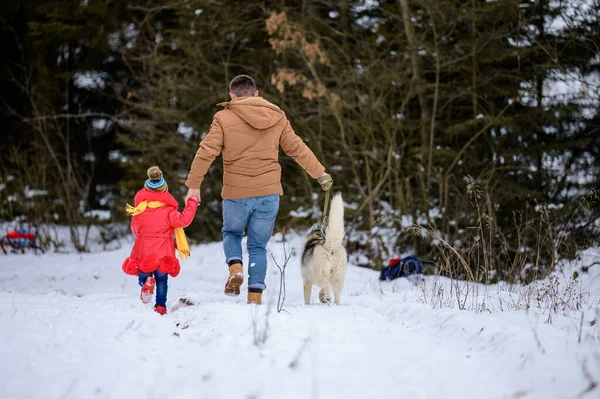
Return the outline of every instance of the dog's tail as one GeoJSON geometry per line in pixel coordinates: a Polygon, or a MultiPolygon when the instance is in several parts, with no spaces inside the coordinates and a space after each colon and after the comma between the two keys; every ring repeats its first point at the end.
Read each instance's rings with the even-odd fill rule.
{"type": "Polygon", "coordinates": [[[341,193],[337,193],[331,201],[326,234],[326,239],[324,246],[330,248],[341,247],[344,236],[344,206],[341,193]]]}

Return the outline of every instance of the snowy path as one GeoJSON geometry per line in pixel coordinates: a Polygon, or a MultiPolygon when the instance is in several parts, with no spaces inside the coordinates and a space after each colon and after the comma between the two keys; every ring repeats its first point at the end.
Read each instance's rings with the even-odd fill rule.
{"type": "MultiPolygon", "coordinates": [[[[138,300],[139,289],[134,278],[124,275],[119,268],[129,249],[90,255],[0,256],[0,385],[1,398],[389,398],[575,398],[589,383],[580,366],[585,359],[590,370],[600,376],[600,354],[593,326],[584,331],[585,344],[578,344],[578,330],[568,322],[547,325],[521,312],[478,314],[450,309],[434,310],[416,301],[417,289],[404,282],[381,289],[375,272],[350,266],[341,306],[303,305],[298,255],[288,265],[286,312],[276,313],[275,306],[279,278],[277,269],[270,266],[269,289],[262,299],[267,303],[258,309],[245,304],[245,288],[240,298],[227,298],[221,293],[226,274],[219,242],[194,248],[179,277],[170,280],[168,315],[162,318],[138,300]],[[179,306],[180,296],[194,301],[194,306],[179,306]],[[255,346],[255,337],[266,331],[266,341],[255,346]]],[[[273,241],[271,248],[280,260],[280,244],[273,241]]]]}

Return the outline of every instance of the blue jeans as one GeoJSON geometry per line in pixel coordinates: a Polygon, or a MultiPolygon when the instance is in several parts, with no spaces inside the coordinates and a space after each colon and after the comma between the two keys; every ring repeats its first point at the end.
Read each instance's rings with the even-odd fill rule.
{"type": "Polygon", "coordinates": [[[138,277],[139,286],[143,286],[146,281],[148,277],[154,275],[156,283],[156,305],[166,306],[167,295],[168,287],[167,280],[168,282],[168,275],[157,270],[152,273],[145,273],[140,271],[138,277]]]}
{"type": "Polygon", "coordinates": [[[246,227],[248,228],[247,250],[249,255],[248,280],[248,288],[266,289],[265,280],[267,268],[266,246],[273,232],[275,221],[279,208],[279,194],[260,197],[254,197],[238,200],[223,200],[223,226],[222,231],[224,251],[228,266],[235,261],[242,263],[242,248],[241,243],[246,227]]]}

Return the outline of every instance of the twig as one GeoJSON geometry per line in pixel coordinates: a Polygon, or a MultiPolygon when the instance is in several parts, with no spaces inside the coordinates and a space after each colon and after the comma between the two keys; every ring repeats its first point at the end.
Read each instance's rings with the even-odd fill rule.
{"type": "Polygon", "coordinates": [[[428,229],[418,225],[414,225],[406,229],[405,231],[414,231],[412,232],[421,231],[426,232],[430,236],[438,240],[442,244],[451,250],[457,257],[463,266],[468,275],[470,281],[475,281],[475,278],[470,267],[463,257],[445,240],[431,228],[428,229]]]}
{"type": "MultiPolygon", "coordinates": [[[[277,311],[279,314],[282,310],[285,311],[283,308],[286,296],[285,270],[293,253],[293,250],[288,253],[288,249],[285,244],[285,239],[282,243],[284,254],[284,262],[282,266],[278,263],[273,254],[271,254],[273,260],[280,272],[280,286],[277,307],[277,311]]],[[[285,228],[282,235],[285,237],[285,228]]]]}

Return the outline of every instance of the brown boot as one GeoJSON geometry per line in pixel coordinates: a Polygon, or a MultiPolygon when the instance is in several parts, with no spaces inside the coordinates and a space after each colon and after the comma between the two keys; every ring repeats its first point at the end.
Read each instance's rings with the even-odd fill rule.
{"type": "Polygon", "coordinates": [[[249,290],[248,295],[248,299],[247,303],[250,304],[254,304],[261,305],[262,303],[262,292],[250,292],[249,290]]]}
{"type": "Polygon", "coordinates": [[[238,296],[240,293],[240,287],[243,283],[243,268],[241,263],[235,263],[229,266],[229,276],[225,286],[224,293],[229,296],[238,296]]]}

